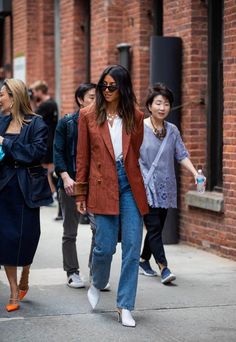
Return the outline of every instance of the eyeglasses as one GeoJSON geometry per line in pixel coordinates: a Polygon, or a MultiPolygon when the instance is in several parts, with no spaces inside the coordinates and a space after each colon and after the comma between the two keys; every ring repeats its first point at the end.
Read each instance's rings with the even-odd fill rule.
{"type": "Polygon", "coordinates": [[[111,85],[99,84],[97,85],[103,90],[101,91],[105,91],[107,88],[109,92],[113,92],[117,90],[119,88],[115,85],[111,85]]]}

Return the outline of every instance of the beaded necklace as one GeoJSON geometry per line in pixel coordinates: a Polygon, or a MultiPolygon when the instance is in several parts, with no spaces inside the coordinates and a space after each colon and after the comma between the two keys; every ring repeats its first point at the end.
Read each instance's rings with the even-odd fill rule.
{"type": "Polygon", "coordinates": [[[159,130],[159,128],[158,130],[153,121],[153,120],[152,116],[150,116],[150,121],[152,125],[153,129],[153,132],[156,137],[161,140],[163,140],[166,135],[166,129],[164,121],[163,123],[163,128],[159,130]]]}
{"type": "Polygon", "coordinates": [[[118,114],[113,114],[107,113],[107,119],[110,123],[111,122],[116,118],[118,117],[118,114]]]}

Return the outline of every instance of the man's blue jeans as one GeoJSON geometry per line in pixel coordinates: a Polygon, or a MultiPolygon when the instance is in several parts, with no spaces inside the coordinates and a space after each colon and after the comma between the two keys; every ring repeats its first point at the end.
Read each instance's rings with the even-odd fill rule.
{"type": "Polygon", "coordinates": [[[116,246],[118,239],[119,226],[121,228],[122,260],[122,264],[117,296],[117,307],[132,310],[134,307],[137,289],[138,273],[143,226],[143,220],[135,201],[128,181],[123,163],[124,162],[116,162],[118,176],[119,188],[120,214],[116,216],[114,215],[95,215],[96,225],[97,227],[95,239],[95,247],[93,251],[92,271],[93,273],[93,284],[96,288],[100,289],[104,288],[109,280],[112,257],[116,250],[116,246]]]}

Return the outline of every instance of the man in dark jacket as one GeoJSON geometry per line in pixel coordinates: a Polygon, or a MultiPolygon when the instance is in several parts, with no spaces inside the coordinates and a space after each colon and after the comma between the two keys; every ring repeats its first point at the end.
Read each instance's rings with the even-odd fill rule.
{"type": "MultiPolygon", "coordinates": [[[[64,232],[62,240],[63,264],[64,269],[67,273],[67,285],[74,288],[80,288],[85,286],[83,281],[80,276],[79,269],[79,264],[77,256],[76,241],[78,227],[80,216],[76,207],[75,197],[73,195],[73,191],[76,173],[76,154],[78,134],[78,126],[79,110],[73,114],[66,115],[59,121],[55,131],[54,144],[54,159],[55,171],[58,176],[59,198],[62,210],[64,232]]],[[[86,83],[79,86],[75,93],[75,99],[79,109],[92,103],[95,97],[95,84],[86,83]]]]}
{"type": "Polygon", "coordinates": [[[55,189],[52,178],[52,174],[54,170],[53,159],[53,141],[56,127],[58,120],[58,109],[57,104],[53,98],[50,95],[48,91],[48,86],[46,82],[42,81],[36,81],[31,87],[31,89],[33,94],[33,98],[36,104],[35,112],[41,116],[48,127],[47,153],[46,154],[42,161],[42,165],[48,170],[48,178],[52,193],[55,193],[55,189]]]}

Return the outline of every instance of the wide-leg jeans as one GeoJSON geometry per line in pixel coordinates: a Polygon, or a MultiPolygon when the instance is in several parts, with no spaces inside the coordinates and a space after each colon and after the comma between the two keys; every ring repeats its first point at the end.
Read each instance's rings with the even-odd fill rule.
{"type": "Polygon", "coordinates": [[[117,299],[117,307],[132,310],[134,307],[137,289],[139,261],[142,238],[143,222],[141,215],[134,199],[124,167],[123,161],[118,161],[116,164],[118,177],[119,189],[120,215],[95,215],[96,226],[95,247],[93,251],[92,269],[93,275],[93,285],[100,290],[106,286],[110,276],[110,272],[112,257],[116,250],[118,240],[119,226],[121,231],[122,260],[121,271],[118,288],[117,299]]]}

